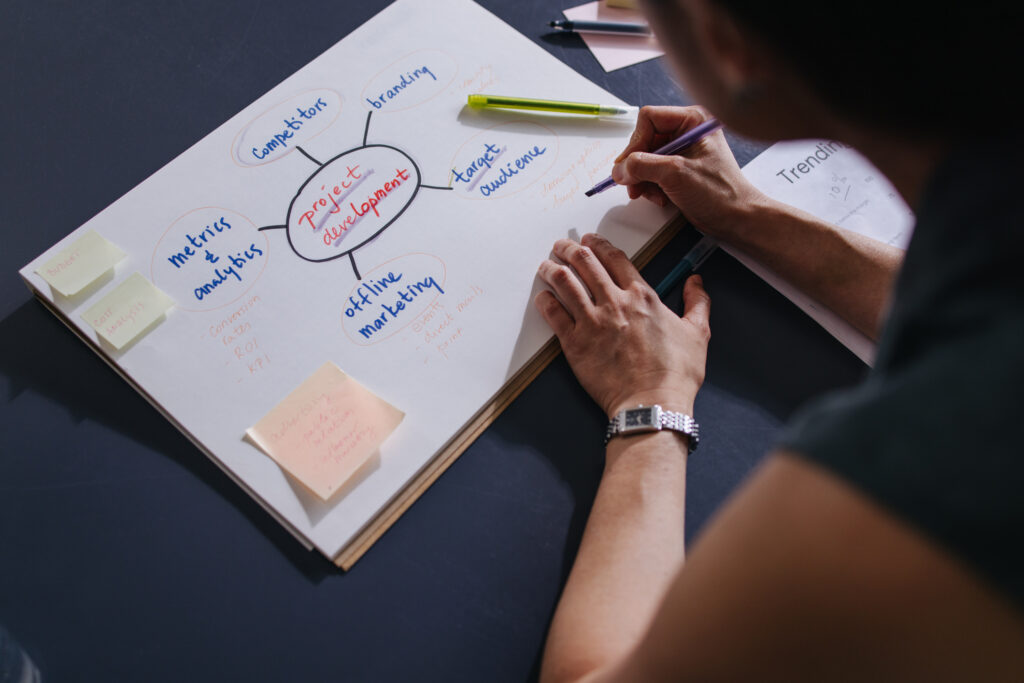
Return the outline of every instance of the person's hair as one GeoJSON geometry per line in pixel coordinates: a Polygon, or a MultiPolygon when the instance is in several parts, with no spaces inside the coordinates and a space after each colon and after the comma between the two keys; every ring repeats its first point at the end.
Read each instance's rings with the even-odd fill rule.
{"type": "Polygon", "coordinates": [[[865,122],[907,133],[946,137],[1007,129],[1018,116],[1010,102],[1021,83],[1023,11],[1021,2],[991,2],[909,3],[897,1],[861,0],[839,3],[816,0],[769,2],[762,0],[713,0],[737,21],[775,49],[825,102],[844,114],[865,122]]]}

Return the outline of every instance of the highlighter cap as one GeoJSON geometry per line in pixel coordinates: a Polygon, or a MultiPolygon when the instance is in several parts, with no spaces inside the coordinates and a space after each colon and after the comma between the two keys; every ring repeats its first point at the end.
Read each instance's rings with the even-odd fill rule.
{"type": "Polygon", "coordinates": [[[485,106],[487,102],[487,97],[484,95],[476,94],[468,95],[468,105],[472,107],[481,107],[485,106]]]}

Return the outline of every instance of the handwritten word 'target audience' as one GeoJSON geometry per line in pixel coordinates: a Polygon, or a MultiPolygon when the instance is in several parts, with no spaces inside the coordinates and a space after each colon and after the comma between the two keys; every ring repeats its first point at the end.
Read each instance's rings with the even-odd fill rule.
{"type": "Polygon", "coordinates": [[[251,154],[258,160],[264,159],[279,148],[287,147],[290,141],[301,127],[311,121],[329,106],[322,97],[318,97],[309,107],[296,106],[296,114],[283,118],[282,123],[283,127],[280,132],[276,133],[260,147],[254,146],[251,150],[251,154]]]}
{"type": "Polygon", "coordinates": [[[453,182],[467,184],[467,190],[477,189],[483,197],[492,196],[514,177],[527,170],[534,159],[546,153],[547,147],[541,148],[536,145],[510,160],[503,158],[507,147],[499,148],[496,144],[485,143],[483,150],[470,164],[462,169],[452,168],[453,182]]]}

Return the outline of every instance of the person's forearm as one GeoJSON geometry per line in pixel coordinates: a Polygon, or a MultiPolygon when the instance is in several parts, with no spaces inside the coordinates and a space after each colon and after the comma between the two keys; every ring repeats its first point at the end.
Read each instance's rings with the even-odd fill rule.
{"type": "Polygon", "coordinates": [[[683,561],[685,478],[687,450],[684,436],[665,431],[644,435],[614,438],[608,446],[605,470],[570,577],[556,611],[548,637],[541,674],[543,683],[595,680],[623,662],[643,636],[665,592],[683,561]]]}
{"type": "Polygon", "coordinates": [[[840,229],[796,208],[768,199],[745,212],[720,239],[752,257],[801,290],[836,313],[872,339],[878,339],[889,295],[903,256],[902,250],[853,232],[840,229]]]}

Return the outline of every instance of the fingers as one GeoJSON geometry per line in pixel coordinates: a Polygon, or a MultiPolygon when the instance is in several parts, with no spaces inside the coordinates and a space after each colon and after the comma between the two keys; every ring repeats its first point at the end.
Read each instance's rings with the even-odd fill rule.
{"type": "Polygon", "coordinates": [[[683,291],[683,303],[684,313],[683,318],[692,324],[703,333],[706,339],[710,337],[710,327],[709,323],[710,309],[710,298],[703,286],[702,279],[699,275],[694,275],[686,280],[683,291]]]}
{"type": "Polygon", "coordinates": [[[539,267],[538,274],[551,288],[569,315],[574,321],[584,319],[587,315],[588,308],[593,305],[589,294],[579,279],[568,266],[556,263],[548,258],[539,267]]]}
{"type": "Polygon", "coordinates": [[[615,295],[616,284],[603,263],[588,244],[582,244],[571,240],[563,239],[556,242],[553,248],[553,254],[572,267],[589,290],[599,305],[615,295]]]}
{"type": "Polygon", "coordinates": [[[634,152],[620,162],[616,163],[613,167],[611,176],[617,184],[631,186],[641,183],[652,183],[662,188],[674,178],[685,172],[685,160],[681,157],[673,155],[660,155],[648,152],[634,152]]]}
{"type": "Polygon", "coordinates": [[[650,151],[675,138],[684,131],[702,123],[711,116],[699,107],[646,106],[640,109],[635,129],[627,146],[614,163],[618,163],[635,151],[650,151]]]}
{"type": "Polygon", "coordinates": [[[617,248],[604,238],[599,235],[592,233],[583,236],[582,241],[585,246],[591,248],[615,285],[622,289],[626,289],[638,279],[642,277],[635,267],[623,251],[617,248]]]}
{"type": "Polygon", "coordinates": [[[549,290],[542,290],[535,298],[534,302],[536,307],[551,328],[560,339],[571,333],[574,327],[574,322],[561,303],[549,290]]]}

